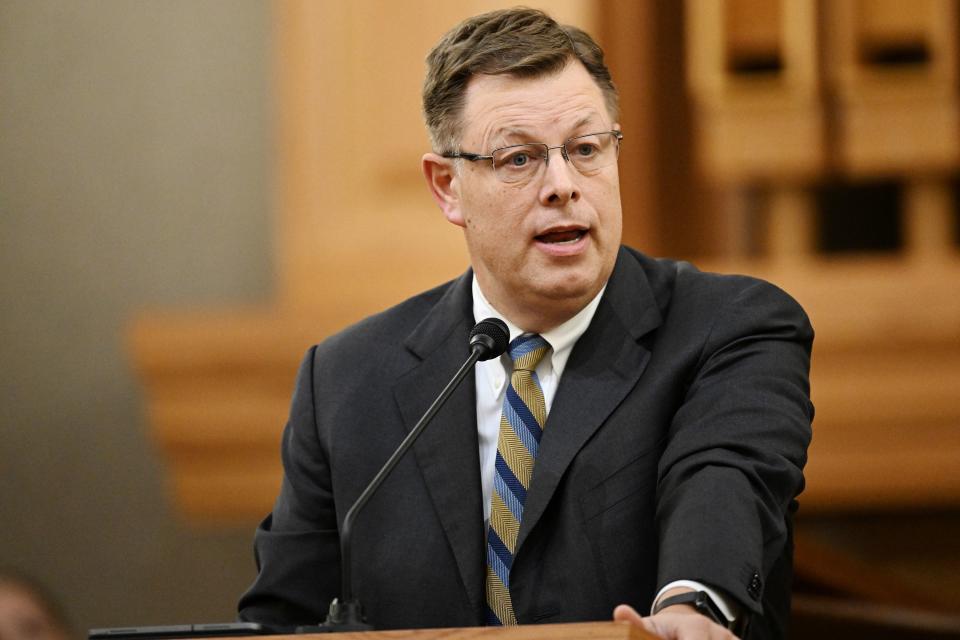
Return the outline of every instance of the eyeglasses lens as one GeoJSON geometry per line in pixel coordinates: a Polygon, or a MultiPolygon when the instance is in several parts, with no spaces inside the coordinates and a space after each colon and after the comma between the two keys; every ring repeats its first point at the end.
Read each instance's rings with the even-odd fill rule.
{"type": "MultiPolygon", "coordinates": [[[[540,143],[530,143],[498,149],[493,152],[493,164],[496,175],[502,182],[513,183],[528,180],[538,175],[548,160],[548,145],[540,143]]],[[[563,147],[567,159],[584,175],[589,175],[616,162],[619,149],[617,137],[614,133],[605,132],[577,137],[567,141],[563,147]]]]}

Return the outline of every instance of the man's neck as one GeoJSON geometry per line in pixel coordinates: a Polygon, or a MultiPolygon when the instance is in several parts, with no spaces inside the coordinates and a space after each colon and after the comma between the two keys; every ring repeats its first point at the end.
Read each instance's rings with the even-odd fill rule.
{"type": "MultiPolygon", "coordinates": [[[[490,300],[475,273],[472,284],[474,296],[480,300],[474,300],[474,309],[475,315],[483,308],[485,313],[489,313],[506,321],[511,330],[511,338],[524,333],[536,333],[542,335],[554,330],[569,322],[590,307],[589,317],[592,318],[602,293],[605,289],[605,285],[583,304],[570,305],[569,310],[552,314],[544,314],[542,309],[537,308],[536,313],[523,313],[522,309],[518,311],[514,306],[506,305],[507,309],[490,300]]],[[[477,321],[483,318],[477,317],[477,321]]]]}
{"type": "Polygon", "coordinates": [[[489,306],[501,317],[524,332],[542,334],[568,321],[582,311],[596,296],[604,288],[602,287],[588,296],[562,300],[545,298],[541,303],[523,304],[516,300],[508,300],[496,295],[497,291],[483,286],[474,272],[474,282],[489,306]]]}

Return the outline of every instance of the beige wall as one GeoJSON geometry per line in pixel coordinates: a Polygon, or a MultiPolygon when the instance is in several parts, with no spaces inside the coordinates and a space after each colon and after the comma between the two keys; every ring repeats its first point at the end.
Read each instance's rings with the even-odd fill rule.
{"type": "Polygon", "coordinates": [[[16,565],[36,575],[62,597],[77,627],[233,619],[236,596],[252,578],[251,525],[233,531],[192,531],[178,522],[164,494],[158,457],[147,438],[139,390],[122,345],[121,332],[133,311],[144,306],[262,300],[272,293],[270,202],[270,6],[258,1],[3,0],[0,4],[0,383],[0,565],[16,565]]]}

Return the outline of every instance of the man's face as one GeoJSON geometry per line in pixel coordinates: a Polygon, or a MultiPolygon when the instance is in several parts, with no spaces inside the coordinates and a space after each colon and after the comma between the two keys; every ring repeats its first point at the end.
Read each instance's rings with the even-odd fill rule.
{"type": "MultiPolygon", "coordinates": [[[[555,149],[550,151],[549,163],[538,176],[524,182],[504,183],[496,177],[489,160],[464,161],[449,174],[449,198],[436,197],[449,221],[463,227],[472,263],[480,286],[495,307],[526,330],[545,331],[575,314],[597,294],[612,271],[620,242],[622,226],[617,162],[584,176],[555,149]]],[[[535,79],[520,79],[503,75],[482,75],[472,78],[466,90],[461,150],[487,155],[496,148],[539,141],[554,147],[573,137],[615,129],[600,89],[580,63],[573,61],[558,73],[535,79]]]]}

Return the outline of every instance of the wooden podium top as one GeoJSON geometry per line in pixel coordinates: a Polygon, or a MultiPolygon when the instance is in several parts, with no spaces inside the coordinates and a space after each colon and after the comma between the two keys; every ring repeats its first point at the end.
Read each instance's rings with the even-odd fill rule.
{"type": "MultiPolygon", "coordinates": [[[[368,640],[417,639],[472,640],[480,638],[488,640],[538,640],[542,639],[559,640],[659,640],[657,637],[627,622],[599,622],[511,626],[503,627],[478,627],[396,630],[337,633],[335,637],[342,640],[368,640]]],[[[333,637],[328,634],[303,634],[299,635],[270,636],[276,640],[302,640],[309,638],[316,639],[333,637]]],[[[250,640],[248,637],[241,640],[250,640]]]]}

